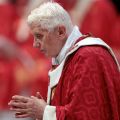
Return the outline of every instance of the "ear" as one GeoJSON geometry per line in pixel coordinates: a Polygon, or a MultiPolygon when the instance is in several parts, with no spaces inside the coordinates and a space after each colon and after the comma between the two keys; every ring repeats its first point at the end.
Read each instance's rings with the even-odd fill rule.
{"type": "Polygon", "coordinates": [[[59,33],[57,33],[60,39],[65,39],[67,34],[66,35],[66,30],[65,26],[58,26],[57,31],[59,33]]]}

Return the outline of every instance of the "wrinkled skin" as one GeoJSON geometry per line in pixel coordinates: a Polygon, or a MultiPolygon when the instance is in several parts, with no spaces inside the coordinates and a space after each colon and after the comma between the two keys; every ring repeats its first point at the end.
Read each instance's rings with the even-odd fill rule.
{"type": "Polygon", "coordinates": [[[34,119],[41,120],[42,120],[43,116],[44,110],[47,104],[46,103],[43,99],[38,98],[38,95],[37,97],[31,96],[32,97],[27,97],[16,95],[14,97],[13,95],[11,102],[10,100],[9,105],[11,110],[16,112],[15,117],[18,118],[23,118],[30,117],[34,119]]]}

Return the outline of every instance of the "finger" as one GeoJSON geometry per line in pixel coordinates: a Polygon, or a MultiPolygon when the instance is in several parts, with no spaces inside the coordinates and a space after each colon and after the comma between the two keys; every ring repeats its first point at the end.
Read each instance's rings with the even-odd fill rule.
{"type": "Polygon", "coordinates": [[[11,105],[11,103],[15,101],[13,100],[11,100],[8,104],[10,107],[11,105]]]}
{"type": "Polygon", "coordinates": [[[37,98],[42,99],[43,99],[42,94],[41,96],[40,92],[37,92],[36,95],[37,98]]]}
{"type": "Polygon", "coordinates": [[[8,104],[13,108],[27,108],[27,107],[26,103],[18,102],[12,101],[8,104]]]}
{"type": "Polygon", "coordinates": [[[24,114],[16,113],[15,116],[17,118],[23,118],[30,117],[30,115],[28,113],[24,114]]]}
{"type": "Polygon", "coordinates": [[[33,96],[30,97],[33,99],[39,99],[37,97],[33,96]]]}
{"type": "Polygon", "coordinates": [[[24,103],[29,102],[27,101],[31,98],[28,97],[17,95],[16,95],[12,97],[13,100],[17,101],[26,102],[24,103]]]}
{"type": "Polygon", "coordinates": [[[17,112],[15,113],[22,115],[20,114],[25,114],[29,112],[29,109],[25,109],[17,108],[11,108],[11,110],[17,112]]]}
{"type": "Polygon", "coordinates": [[[31,100],[32,99],[39,102],[40,104],[41,102],[44,103],[42,102],[46,103],[44,99],[38,99],[37,97],[33,96],[31,96],[31,100]]]}

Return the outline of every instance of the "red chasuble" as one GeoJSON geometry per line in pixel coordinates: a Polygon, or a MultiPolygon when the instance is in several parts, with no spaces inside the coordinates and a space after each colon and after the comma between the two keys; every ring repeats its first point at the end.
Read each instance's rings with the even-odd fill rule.
{"type": "Polygon", "coordinates": [[[106,48],[100,46],[96,46],[92,45],[94,46],[87,46],[79,48],[76,52],[69,56],[65,63],[60,79],[55,91],[52,101],[51,100],[51,105],[56,106],[56,114],[57,120],[119,120],[120,118],[120,81],[118,68],[113,58],[110,54],[106,49],[106,48]]]}

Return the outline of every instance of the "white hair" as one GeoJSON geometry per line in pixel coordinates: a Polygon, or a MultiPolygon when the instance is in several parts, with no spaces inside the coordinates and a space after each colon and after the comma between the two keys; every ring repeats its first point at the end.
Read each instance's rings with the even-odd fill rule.
{"type": "Polygon", "coordinates": [[[70,17],[66,10],[61,6],[57,3],[53,2],[48,2],[44,3],[37,8],[32,11],[31,13],[28,17],[28,23],[29,25],[33,25],[34,27],[34,25],[39,26],[44,29],[48,29],[49,31],[54,29],[56,26],[60,25],[64,25],[66,28],[66,33],[69,34],[70,34],[73,28],[73,25],[70,17]]]}

